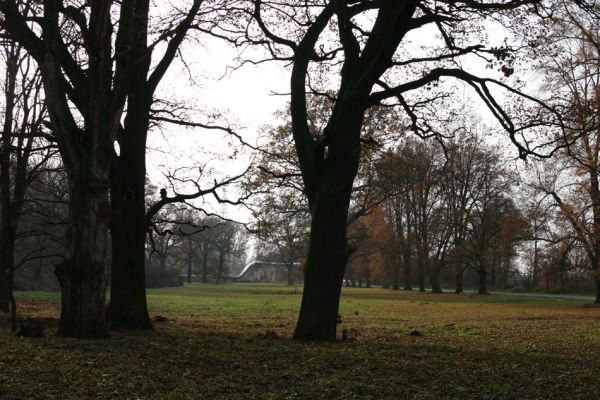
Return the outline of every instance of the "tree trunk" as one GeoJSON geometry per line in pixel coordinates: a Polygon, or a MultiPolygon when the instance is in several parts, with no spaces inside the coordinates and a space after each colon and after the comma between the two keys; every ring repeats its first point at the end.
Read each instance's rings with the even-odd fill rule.
{"type": "Polygon", "coordinates": [[[394,250],[394,254],[393,263],[394,261],[393,269],[392,286],[392,290],[399,290],[400,286],[400,259],[399,261],[400,255],[397,249],[394,250]]]}
{"type": "Polygon", "coordinates": [[[425,269],[422,257],[419,256],[419,258],[417,261],[418,274],[419,284],[419,291],[424,292],[425,290],[425,269]]]}
{"type": "MultiPolygon", "coordinates": [[[[123,154],[115,161],[111,175],[111,209],[112,213],[111,222],[112,248],[110,303],[108,315],[111,328],[116,329],[122,328],[131,329],[152,329],[152,325],[148,314],[146,296],[145,273],[145,242],[146,236],[144,176],[136,174],[133,167],[127,168],[125,164],[132,164],[131,160],[125,160],[123,154]]],[[[165,263],[161,258],[161,266],[165,263]]]]}
{"type": "Polygon", "coordinates": [[[224,264],[224,251],[220,250],[219,251],[219,260],[217,276],[216,283],[218,286],[221,282],[221,280],[224,264]]]}
{"type": "Polygon", "coordinates": [[[479,285],[478,294],[488,294],[487,289],[487,270],[484,263],[483,262],[479,262],[478,271],[479,281],[479,285]]]}
{"type": "Polygon", "coordinates": [[[5,312],[5,313],[9,311],[8,286],[8,276],[5,269],[0,267],[1,268],[0,275],[0,312],[5,312]]]}
{"type": "Polygon", "coordinates": [[[11,305],[12,284],[13,280],[14,262],[15,236],[15,231],[11,225],[11,219],[9,215],[7,220],[3,214],[0,224],[0,312],[8,312],[14,310],[14,305],[11,305]]]}
{"type": "Polygon", "coordinates": [[[203,244],[203,248],[202,269],[202,282],[204,283],[208,283],[208,258],[209,244],[205,242],[203,244]]]}
{"type": "Polygon", "coordinates": [[[407,250],[403,252],[404,268],[404,290],[413,290],[412,286],[411,273],[411,263],[410,254],[408,249],[404,249],[407,250]]]}
{"type": "Polygon", "coordinates": [[[193,251],[192,244],[193,242],[191,237],[188,237],[188,257],[187,264],[188,262],[187,271],[187,283],[192,283],[193,262],[193,251]]]}
{"type": "Polygon", "coordinates": [[[497,265],[498,261],[496,256],[495,255],[491,265],[490,284],[492,288],[495,288],[496,286],[496,275],[497,265]]]}
{"type": "Polygon", "coordinates": [[[0,312],[9,312],[11,308],[10,305],[10,291],[12,276],[12,272],[14,268],[14,235],[11,235],[9,223],[1,223],[0,232],[0,312]]]}
{"type": "Polygon", "coordinates": [[[335,193],[330,196],[323,194],[319,198],[313,208],[310,242],[305,269],[305,282],[300,312],[294,336],[295,339],[312,340],[335,341],[341,289],[344,272],[350,253],[347,242],[346,231],[346,222],[349,197],[335,193]]]}
{"type": "Polygon", "coordinates": [[[294,275],[294,269],[295,269],[293,264],[287,266],[288,277],[287,281],[288,279],[287,285],[290,286],[294,286],[295,282],[294,275]]]}
{"type": "Polygon", "coordinates": [[[434,265],[429,268],[430,272],[429,275],[430,281],[432,288],[432,293],[439,294],[443,292],[441,287],[439,275],[440,270],[439,269],[437,265],[434,265]]]}
{"type": "Polygon", "coordinates": [[[9,312],[9,295],[11,283],[12,272],[14,268],[14,255],[15,229],[17,216],[13,207],[11,193],[11,187],[14,183],[11,175],[11,160],[13,132],[13,118],[16,101],[16,87],[18,64],[14,43],[6,49],[5,71],[3,94],[4,99],[3,120],[2,128],[0,156],[0,311],[9,312]]]}
{"type": "Polygon", "coordinates": [[[71,179],[71,196],[69,225],[67,235],[66,259],[57,266],[55,271],[61,287],[61,312],[58,331],[59,336],[83,338],[108,337],[105,306],[109,241],[108,218],[109,214],[108,191],[108,179],[92,178],[91,173],[83,174],[77,179],[71,179]]]}
{"type": "MultiPolygon", "coordinates": [[[[9,312],[10,308],[9,300],[12,275],[11,271],[14,269],[14,240],[10,241],[10,235],[7,237],[8,232],[1,232],[0,235],[0,312],[9,312]]],[[[4,231],[8,229],[4,228],[0,229],[4,231]]]]}
{"type": "Polygon", "coordinates": [[[456,277],[455,275],[456,280],[456,284],[455,293],[458,294],[463,293],[464,289],[463,284],[464,273],[464,269],[460,265],[456,267],[456,277]]]}

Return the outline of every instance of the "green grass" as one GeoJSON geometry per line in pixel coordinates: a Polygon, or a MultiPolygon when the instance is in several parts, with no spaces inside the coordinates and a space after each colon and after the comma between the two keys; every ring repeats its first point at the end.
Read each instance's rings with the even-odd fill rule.
{"type": "MultiPolygon", "coordinates": [[[[195,284],[181,288],[148,290],[151,316],[162,315],[168,320],[157,324],[155,332],[115,332],[111,339],[98,341],[55,338],[55,319],[50,320],[49,334],[43,339],[26,339],[9,336],[4,318],[0,332],[0,398],[6,399],[431,399],[600,399],[600,308],[574,300],[396,292],[382,289],[344,289],[341,304],[342,323],[339,327],[351,340],[328,344],[300,343],[291,340],[301,298],[301,286],[296,289],[281,285],[250,284],[210,285],[195,284]],[[414,328],[424,335],[419,337],[408,335],[414,328]]],[[[58,317],[59,297],[54,293],[26,292],[17,294],[22,314],[50,319],[58,317]]]]}

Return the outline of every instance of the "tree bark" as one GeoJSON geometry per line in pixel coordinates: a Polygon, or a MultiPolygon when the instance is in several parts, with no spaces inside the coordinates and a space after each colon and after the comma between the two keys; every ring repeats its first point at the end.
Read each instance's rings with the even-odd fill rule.
{"type": "Polygon", "coordinates": [[[17,56],[14,45],[3,55],[7,58],[5,62],[4,103],[4,117],[2,129],[2,147],[0,151],[0,311],[9,312],[9,295],[14,264],[14,256],[15,232],[17,216],[13,207],[11,193],[11,153],[13,134],[13,116],[16,103],[17,56]]]}
{"type": "Polygon", "coordinates": [[[14,268],[14,254],[15,236],[12,229],[9,215],[8,211],[9,207],[2,207],[2,220],[0,223],[0,312],[9,312],[11,308],[10,305],[10,291],[12,276],[12,272],[14,268]]]}
{"type": "Polygon", "coordinates": [[[430,269],[430,273],[429,275],[430,281],[432,288],[432,293],[438,294],[442,293],[442,290],[439,277],[439,268],[436,266],[432,266],[430,269]]]}
{"type": "Polygon", "coordinates": [[[347,242],[346,231],[346,216],[349,199],[349,193],[347,200],[343,198],[320,196],[314,207],[312,219],[311,234],[307,259],[305,267],[305,282],[300,313],[294,335],[294,339],[336,341],[336,331],[342,282],[345,268],[350,252],[347,242]]]}
{"type": "Polygon", "coordinates": [[[114,160],[111,175],[111,218],[112,250],[110,302],[108,315],[110,327],[114,329],[153,329],[147,310],[145,279],[145,242],[146,236],[144,175],[137,174],[132,157],[121,154],[119,158],[114,160]]]}
{"type": "Polygon", "coordinates": [[[479,283],[478,294],[488,294],[487,287],[487,270],[485,264],[485,263],[480,261],[478,266],[478,270],[477,270],[479,278],[479,283]]]}
{"type": "Polygon", "coordinates": [[[425,271],[424,262],[421,256],[419,255],[417,262],[418,273],[419,285],[419,291],[424,293],[425,289],[425,271]]]}
{"type": "Polygon", "coordinates": [[[463,293],[464,289],[463,285],[464,275],[464,270],[461,265],[457,265],[455,279],[456,277],[456,284],[455,293],[458,294],[463,293]]]}
{"type": "Polygon", "coordinates": [[[109,215],[108,188],[108,178],[96,177],[84,172],[77,177],[70,180],[71,189],[70,217],[67,235],[67,255],[64,261],[56,267],[56,275],[61,285],[61,312],[58,332],[59,336],[86,338],[99,338],[108,336],[105,304],[107,281],[107,272],[109,241],[108,219],[109,215]]]}

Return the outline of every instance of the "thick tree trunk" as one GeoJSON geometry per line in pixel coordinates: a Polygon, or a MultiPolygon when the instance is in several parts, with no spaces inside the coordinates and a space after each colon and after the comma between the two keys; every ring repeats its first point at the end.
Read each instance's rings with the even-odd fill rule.
{"type": "Polygon", "coordinates": [[[92,174],[82,174],[85,178],[71,181],[71,193],[70,216],[67,241],[67,255],[63,263],[56,266],[56,275],[61,285],[61,312],[58,332],[59,336],[83,338],[99,338],[108,336],[105,305],[107,281],[107,272],[109,241],[108,218],[109,214],[108,193],[108,179],[90,179],[92,174]]]}
{"type": "Polygon", "coordinates": [[[439,277],[439,270],[437,266],[433,266],[430,270],[430,274],[429,275],[430,281],[432,288],[432,293],[434,293],[438,294],[442,293],[442,290],[439,277]]]}
{"type": "Polygon", "coordinates": [[[13,131],[13,117],[16,100],[16,87],[18,63],[14,43],[5,49],[5,78],[3,94],[4,99],[3,118],[0,154],[0,311],[9,312],[9,295],[14,264],[14,241],[16,220],[17,216],[13,207],[11,193],[11,188],[15,183],[11,176],[11,162],[13,131]]]}
{"type": "Polygon", "coordinates": [[[290,286],[294,286],[295,282],[294,275],[294,269],[295,269],[293,264],[287,266],[287,285],[290,286]]]}
{"type": "Polygon", "coordinates": [[[112,250],[110,304],[108,314],[110,327],[114,329],[124,328],[129,329],[153,329],[147,310],[145,279],[145,243],[146,235],[144,178],[134,174],[134,168],[125,168],[122,160],[116,160],[114,164],[111,179],[111,220],[112,250]],[[114,166],[121,164],[121,168],[114,166]]]}
{"type": "Polygon", "coordinates": [[[5,220],[0,223],[0,297],[0,312],[6,312],[13,311],[15,304],[11,305],[11,300],[13,280],[14,263],[15,233],[14,229],[10,226],[10,222],[4,223],[5,220]]]}
{"type": "Polygon", "coordinates": [[[346,220],[349,195],[347,201],[341,196],[332,195],[329,199],[324,196],[320,197],[313,209],[310,243],[305,269],[305,282],[300,312],[294,336],[295,339],[312,340],[335,341],[342,281],[350,252],[347,242],[346,231],[346,220]]]}
{"type": "Polygon", "coordinates": [[[9,311],[8,286],[8,274],[6,274],[6,269],[5,271],[3,267],[1,272],[0,270],[0,312],[5,312],[5,313],[9,311]]]}
{"type": "Polygon", "coordinates": [[[479,262],[478,270],[479,282],[479,288],[477,293],[480,294],[488,294],[487,287],[487,270],[484,263],[483,262],[479,262]]]}
{"type": "Polygon", "coordinates": [[[9,312],[11,308],[10,305],[10,292],[12,276],[12,271],[14,267],[14,238],[10,233],[10,228],[3,223],[0,229],[0,312],[9,312]]]}
{"type": "Polygon", "coordinates": [[[458,294],[463,293],[464,289],[463,285],[464,275],[464,270],[461,266],[457,266],[456,269],[456,274],[455,276],[456,280],[456,284],[455,293],[458,294]]]}
{"type": "Polygon", "coordinates": [[[9,205],[2,207],[2,219],[0,222],[0,312],[9,312],[9,291],[11,285],[12,273],[14,266],[14,235],[11,234],[10,220],[10,216],[8,212],[9,205]]]}
{"type": "Polygon", "coordinates": [[[600,304],[600,278],[596,278],[595,281],[596,295],[594,303],[596,304],[600,304]]]}

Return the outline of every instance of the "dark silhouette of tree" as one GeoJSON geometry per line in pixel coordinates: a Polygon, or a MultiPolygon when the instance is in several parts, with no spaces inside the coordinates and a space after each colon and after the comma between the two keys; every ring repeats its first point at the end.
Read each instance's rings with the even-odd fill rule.
{"type": "Polygon", "coordinates": [[[190,27],[194,22],[203,0],[196,0],[186,12],[173,9],[170,18],[157,18],[167,25],[156,34],[151,33],[149,25],[152,10],[148,0],[115,2],[85,2],[65,4],[61,1],[49,1],[40,6],[29,8],[14,0],[1,3],[2,28],[25,48],[40,66],[51,124],[70,180],[70,222],[67,258],[57,269],[62,291],[62,304],[59,334],[80,337],[108,335],[104,306],[108,247],[112,242],[113,263],[110,316],[112,327],[151,328],[146,308],[143,259],[146,227],[144,202],[145,150],[150,111],[155,91],[175,56],[190,27]],[[152,55],[156,48],[165,48],[160,58],[153,62],[152,55]],[[108,239],[109,223],[113,237],[111,243],[108,239]],[[119,154],[114,149],[115,140],[119,145],[119,154]],[[27,22],[34,21],[35,28],[27,22]]]}
{"type": "Polygon", "coordinates": [[[51,136],[43,126],[46,110],[42,97],[42,86],[38,67],[20,45],[11,40],[4,40],[0,51],[4,62],[3,99],[3,120],[1,136],[0,163],[0,311],[9,311],[9,302],[13,326],[16,321],[16,304],[13,294],[13,279],[16,268],[33,257],[33,253],[19,260],[16,255],[17,242],[22,241],[27,235],[20,228],[26,208],[26,197],[33,182],[46,167],[47,162],[55,153],[52,144],[46,139],[51,136]]]}
{"type": "Polygon", "coordinates": [[[477,76],[457,67],[454,61],[467,54],[478,54],[491,61],[496,58],[508,76],[511,49],[486,47],[478,35],[471,35],[473,28],[492,18],[499,20],[509,17],[511,10],[533,10],[541,1],[480,2],[476,1],[447,2],[409,1],[352,2],[326,1],[320,4],[254,0],[253,21],[242,30],[248,42],[265,45],[271,58],[291,62],[291,111],[294,140],[312,218],[311,235],[305,271],[305,286],[300,314],[294,337],[298,339],[334,340],[342,279],[350,251],[347,244],[346,227],[354,179],[358,171],[361,149],[361,135],[364,116],[369,107],[381,104],[393,104],[409,118],[413,131],[425,136],[435,133],[435,121],[442,119],[427,112],[440,106],[449,94],[432,87],[440,80],[450,78],[462,81],[476,92],[505,129],[522,154],[530,152],[526,144],[518,141],[516,134],[522,129],[492,96],[490,85],[510,91],[515,91],[502,82],[477,76]],[[310,89],[321,94],[328,93],[317,87],[319,82],[326,82],[335,87],[332,106],[325,125],[317,136],[311,131],[307,111],[307,94],[310,89]],[[428,54],[413,56],[403,44],[408,36],[426,26],[435,27],[443,40],[428,54]]]}
{"type": "Polygon", "coordinates": [[[559,154],[562,161],[555,167],[555,171],[540,177],[537,187],[543,192],[551,196],[561,212],[564,219],[570,224],[573,236],[577,239],[585,251],[590,266],[595,273],[596,293],[596,303],[600,303],[600,180],[599,176],[600,164],[600,36],[597,29],[600,7],[597,2],[577,2],[555,1],[553,5],[555,9],[553,16],[543,26],[546,30],[547,38],[539,44],[537,55],[539,59],[538,69],[546,76],[546,87],[551,94],[552,101],[562,114],[565,123],[557,140],[562,146],[562,150],[559,154]]]}

